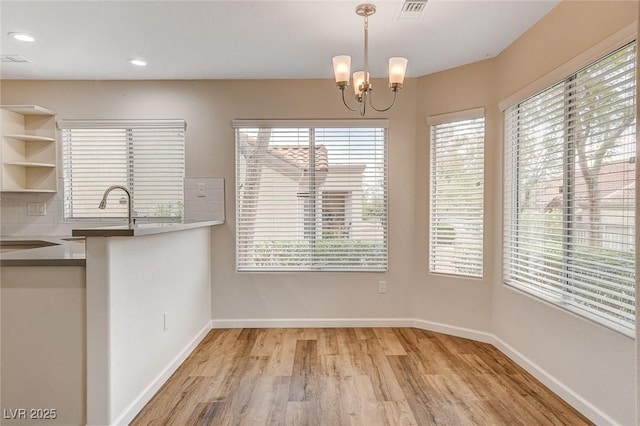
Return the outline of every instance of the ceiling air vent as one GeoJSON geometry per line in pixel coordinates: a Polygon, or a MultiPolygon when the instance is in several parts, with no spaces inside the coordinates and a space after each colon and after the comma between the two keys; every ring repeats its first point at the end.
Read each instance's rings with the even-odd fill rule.
{"type": "Polygon", "coordinates": [[[1,61],[3,63],[24,63],[29,62],[27,59],[21,56],[17,55],[0,55],[1,61]]]}
{"type": "Polygon", "coordinates": [[[402,5],[398,15],[398,20],[418,20],[422,19],[424,15],[427,8],[427,0],[406,0],[402,5]]]}

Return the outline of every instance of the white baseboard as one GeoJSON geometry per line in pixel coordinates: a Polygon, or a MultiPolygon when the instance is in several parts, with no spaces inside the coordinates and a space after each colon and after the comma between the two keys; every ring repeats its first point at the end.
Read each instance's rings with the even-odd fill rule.
{"type": "Polygon", "coordinates": [[[549,373],[492,333],[417,319],[405,318],[350,318],[328,319],[301,319],[246,319],[212,320],[212,328],[282,328],[355,327],[413,327],[492,344],[498,349],[585,416],[598,425],[606,425],[616,426],[620,425],[605,413],[576,393],[549,373]]]}
{"type": "Polygon", "coordinates": [[[552,375],[518,351],[496,336],[493,336],[493,345],[513,361],[532,375],[591,421],[598,425],[604,425],[619,426],[620,424],[588,401],[576,393],[570,388],[558,380],[552,375]]]}
{"type": "Polygon", "coordinates": [[[128,425],[169,378],[178,368],[205,337],[212,328],[212,323],[208,322],[197,334],[170,362],[158,375],[141,393],[134,401],[122,411],[110,425],[114,426],[128,425]]]}
{"type": "Polygon", "coordinates": [[[481,331],[434,322],[416,319],[413,319],[413,327],[421,329],[459,337],[487,343],[493,344],[495,340],[495,335],[481,331]]]}
{"type": "Polygon", "coordinates": [[[412,327],[414,320],[405,318],[390,319],[386,318],[347,318],[325,319],[309,319],[299,318],[297,319],[240,319],[218,320],[212,320],[212,328],[326,328],[349,327],[412,327]]]}
{"type": "Polygon", "coordinates": [[[325,319],[307,319],[299,318],[297,319],[240,319],[212,320],[212,328],[318,328],[322,327],[326,328],[345,327],[413,327],[489,343],[493,343],[495,339],[493,335],[485,332],[433,322],[408,318],[347,318],[325,319]]]}

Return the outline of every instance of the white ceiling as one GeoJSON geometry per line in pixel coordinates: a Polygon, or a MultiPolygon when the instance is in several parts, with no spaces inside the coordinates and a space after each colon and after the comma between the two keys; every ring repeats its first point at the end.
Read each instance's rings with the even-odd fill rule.
{"type": "MultiPolygon", "coordinates": [[[[312,1],[299,0],[279,1],[183,1],[24,1],[0,0],[0,55],[22,55],[29,63],[1,63],[0,74],[3,79],[235,79],[332,78],[331,57],[340,54],[352,55],[352,71],[363,66],[363,22],[354,9],[362,1],[340,0],[312,1]],[[34,43],[19,42],[6,35],[10,32],[28,32],[37,39],[34,43]],[[134,57],[144,58],[149,64],[144,68],[134,67],[126,61],[134,57]]],[[[392,56],[406,56],[409,60],[407,76],[416,77],[495,56],[558,4],[559,0],[511,0],[493,1],[471,0],[430,0],[422,20],[397,20],[402,1],[376,0],[377,13],[369,18],[370,67],[373,77],[386,77],[387,59],[392,56]]]]}

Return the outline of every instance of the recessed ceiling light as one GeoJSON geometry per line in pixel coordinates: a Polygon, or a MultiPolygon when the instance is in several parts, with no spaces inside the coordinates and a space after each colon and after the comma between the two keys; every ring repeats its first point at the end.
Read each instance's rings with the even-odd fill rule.
{"type": "Polygon", "coordinates": [[[26,33],[15,32],[11,32],[7,35],[17,40],[25,42],[34,42],[35,38],[32,36],[26,33]]]}
{"type": "Polygon", "coordinates": [[[134,65],[136,66],[143,67],[147,65],[147,62],[141,59],[140,59],[132,58],[134,59],[129,59],[129,62],[134,65]]]}

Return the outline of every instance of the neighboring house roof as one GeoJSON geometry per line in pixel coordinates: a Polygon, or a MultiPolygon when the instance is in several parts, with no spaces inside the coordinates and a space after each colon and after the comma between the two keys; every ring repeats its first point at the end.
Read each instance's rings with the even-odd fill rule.
{"type": "MultiPolygon", "coordinates": [[[[310,150],[309,146],[299,145],[269,144],[266,148],[265,157],[262,163],[285,176],[293,180],[302,184],[308,184],[309,180],[309,170],[310,150]]],[[[325,145],[317,145],[314,150],[315,170],[315,182],[321,185],[326,178],[329,168],[328,153],[325,145]]],[[[241,142],[246,141],[247,145],[253,148],[257,148],[257,142],[256,138],[241,133],[241,142]]]]}
{"type": "MultiPolygon", "coordinates": [[[[239,137],[244,156],[248,158],[256,154],[261,155],[260,165],[267,167],[290,179],[298,184],[298,195],[302,197],[308,194],[310,176],[309,172],[310,150],[309,146],[301,145],[269,144],[261,149],[266,150],[261,154],[257,153],[258,143],[256,138],[243,133],[239,137]]],[[[344,164],[336,163],[329,165],[328,149],[323,145],[317,145],[315,149],[315,184],[328,190],[349,190],[362,189],[364,172],[367,166],[363,163],[356,163],[344,164]]]]}
{"type": "MultiPolygon", "coordinates": [[[[629,200],[635,200],[635,181],[636,157],[631,157],[625,160],[604,164],[601,168],[599,174],[600,179],[599,182],[600,198],[609,205],[615,204],[617,201],[621,204],[628,204],[629,200]]],[[[554,209],[562,207],[562,190],[563,182],[561,177],[557,177],[546,184],[543,190],[543,200],[546,212],[554,209]]],[[[579,167],[576,168],[575,187],[576,201],[579,207],[584,208],[588,208],[588,191],[587,184],[579,167]]]]}
{"type": "MultiPolygon", "coordinates": [[[[307,172],[309,166],[310,149],[308,146],[278,145],[272,145],[267,148],[267,153],[279,158],[307,172]]],[[[328,159],[327,150],[324,145],[315,146],[315,156],[316,172],[328,173],[328,159]]]]}
{"type": "Polygon", "coordinates": [[[602,200],[602,205],[607,208],[612,209],[618,208],[619,209],[635,209],[635,198],[636,182],[634,181],[627,185],[623,188],[612,192],[605,196],[602,200]]]}

